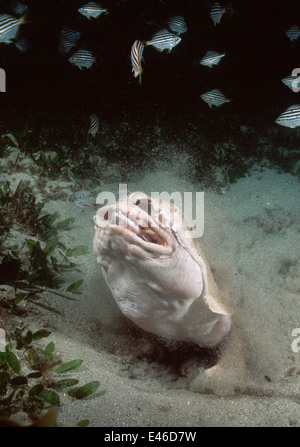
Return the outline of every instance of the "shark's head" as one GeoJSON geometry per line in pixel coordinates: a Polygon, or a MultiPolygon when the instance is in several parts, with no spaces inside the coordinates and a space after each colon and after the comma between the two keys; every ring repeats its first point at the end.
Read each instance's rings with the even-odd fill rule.
{"type": "Polygon", "coordinates": [[[228,326],[216,337],[209,337],[219,320],[229,315],[222,304],[218,300],[217,289],[203,255],[191,236],[191,230],[181,211],[169,202],[157,198],[153,198],[141,192],[134,192],[119,200],[116,204],[100,208],[94,217],[95,233],[93,247],[98,263],[102,266],[104,277],[121,311],[136,324],[146,330],[161,336],[178,340],[194,341],[205,346],[216,344],[229,330],[228,326]]]}

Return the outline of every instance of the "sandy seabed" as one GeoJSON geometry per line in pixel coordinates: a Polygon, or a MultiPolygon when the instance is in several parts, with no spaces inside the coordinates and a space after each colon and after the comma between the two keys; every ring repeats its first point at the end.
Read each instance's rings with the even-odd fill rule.
{"type": "MultiPolygon", "coordinates": [[[[61,405],[58,409],[58,426],[75,426],[79,420],[90,419],[90,426],[123,427],[145,426],[152,427],[251,426],[300,426],[300,352],[292,352],[293,329],[300,327],[300,185],[296,177],[289,174],[279,174],[273,169],[253,167],[247,176],[217,192],[209,188],[204,191],[205,213],[204,233],[199,241],[208,259],[220,292],[228,306],[233,310],[233,337],[229,336],[224,349],[226,359],[224,377],[207,380],[203,374],[206,352],[189,345],[163,342],[137,328],[123,317],[102,277],[101,270],[92,251],[92,243],[94,235],[93,218],[96,210],[91,207],[81,212],[72,200],[50,200],[45,209],[48,213],[59,211],[61,220],[71,216],[77,217],[72,229],[63,233],[63,241],[67,246],[86,245],[90,248],[89,254],[79,257],[81,271],[68,274],[69,283],[83,277],[82,296],[74,301],[63,300],[53,295],[51,304],[60,314],[44,311],[31,324],[49,328],[58,353],[64,361],[79,358],[85,360],[79,370],[69,376],[80,378],[81,384],[97,379],[101,385],[96,393],[78,402],[61,393],[61,405]],[[206,389],[212,390],[214,394],[208,394],[206,389]]],[[[128,191],[140,190],[149,194],[153,191],[203,191],[197,185],[190,183],[187,176],[166,167],[143,174],[138,182],[129,184],[128,191]]],[[[118,194],[118,184],[111,184],[101,188],[118,194]]],[[[84,196],[94,200],[89,191],[82,191],[84,196]]],[[[15,180],[23,175],[14,175],[15,180]]]]}

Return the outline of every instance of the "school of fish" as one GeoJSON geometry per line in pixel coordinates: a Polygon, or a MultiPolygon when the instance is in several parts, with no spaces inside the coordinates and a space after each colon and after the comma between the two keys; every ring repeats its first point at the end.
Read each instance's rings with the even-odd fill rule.
{"type": "MultiPolygon", "coordinates": [[[[146,47],[151,47],[160,52],[171,53],[184,39],[183,35],[189,30],[183,15],[177,15],[166,19],[163,27],[159,29],[146,41],[138,38],[132,44],[130,54],[133,77],[138,79],[140,85],[143,69],[142,64],[144,60],[143,55],[146,47]]],[[[21,0],[11,0],[11,13],[0,13],[0,43],[13,44],[21,53],[25,53],[30,49],[30,44],[23,32],[29,10],[28,6],[21,0]]],[[[91,69],[96,63],[96,55],[83,45],[77,44],[81,37],[81,32],[70,27],[62,29],[58,38],[58,50],[66,59],[70,63],[81,71],[91,69]]],[[[287,108],[275,121],[279,125],[291,128],[300,127],[300,104],[294,104],[287,108]]],[[[89,1],[77,9],[78,13],[89,21],[99,19],[100,16],[108,14],[108,10],[97,2],[89,1]]],[[[219,107],[231,100],[217,87],[201,93],[199,97],[211,107],[219,107]]],[[[219,64],[225,56],[225,52],[219,52],[209,48],[200,60],[198,64],[211,69],[219,64]]],[[[218,1],[210,2],[209,16],[214,26],[220,24],[222,17],[227,11],[218,1]]],[[[300,73],[296,75],[290,75],[282,79],[283,83],[293,91],[298,92],[300,88],[300,73]]],[[[292,44],[300,38],[300,25],[292,25],[284,32],[292,44]]],[[[99,118],[93,113],[88,134],[95,136],[99,131],[99,118]]]]}

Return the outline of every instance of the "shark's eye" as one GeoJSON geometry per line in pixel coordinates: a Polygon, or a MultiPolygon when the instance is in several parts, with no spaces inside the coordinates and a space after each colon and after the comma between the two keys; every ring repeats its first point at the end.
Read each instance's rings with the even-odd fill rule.
{"type": "Polygon", "coordinates": [[[106,211],[106,212],[103,217],[104,217],[105,220],[108,220],[108,211],[106,211]]]}

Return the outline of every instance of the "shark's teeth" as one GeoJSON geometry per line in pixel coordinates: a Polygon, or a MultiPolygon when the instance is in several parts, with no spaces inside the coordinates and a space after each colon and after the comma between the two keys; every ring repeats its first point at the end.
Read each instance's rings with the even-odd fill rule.
{"type": "Polygon", "coordinates": [[[133,231],[136,233],[140,233],[140,228],[138,224],[137,224],[122,212],[120,209],[116,208],[117,209],[113,210],[110,216],[110,222],[117,225],[121,227],[128,227],[133,231]]]}

